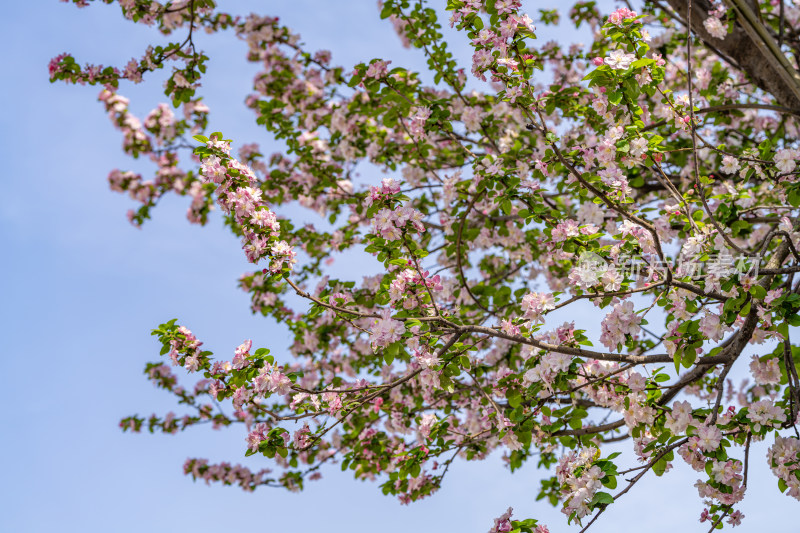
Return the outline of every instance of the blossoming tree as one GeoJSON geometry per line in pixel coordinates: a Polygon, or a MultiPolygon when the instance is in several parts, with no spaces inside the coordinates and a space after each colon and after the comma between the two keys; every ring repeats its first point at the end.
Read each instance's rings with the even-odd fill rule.
{"type": "MultiPolygon", "coordinates": [[[[154,177],[113,169],[108,182],[141,205],[128,216],[139,226],[167,193],[189,197],[188,220],[204,225],[217,207],[256,270],[241,277],[240,286],[252,296],[252,312],[272,316],[289,329],[291,358],[245,341],[228,356],[214,357],[186,326],[172,320],[155,329],[164,360],[146,365],[146,377],[175,396],[186,414],[124,418],[122,429],[177,432],[207,421],[243,432],[245,455],[263,454],[270,466],[259,471],[192,457],[183,468],[191,477],[252,490],[264,485],[299,490],[331,462],[409,503],[437,491],[454,459],[480,460],[497,451],[513,471],[530,460],[555,474],[542,482],[540,495],[585,529],[649,473],[659,477],[680,459],[698,471],[701,517],[712,529],[740,523],[752,441],[770,440],[767,460],[781,491],[800,500],[800,381],[792,327],[800,324],[799,185],[796,166],[800,133],[800,9],[790,2],[652,0],[602,16],[594,2],[575,2],[568,17],[594,34],[591,46],[537,43],[533,21],[515,0],[448,0],[449,21],[474,48],[471,65],[460,66],[443,39],[436,12],[424,0],[384,0],[379,16],[390,20],[403,42],[424,54],[430,72],[420,74],[375,58],[351,68],[334,67],[329,51],[306,51],[299,35],[270,16],[235,17],[217,10],[212,0],[103,0],[118,3],[125,18],[180,37],[169,45],[151,47],[121,68],[85,65],[64,53],[50,63],[50,79],[101,86],[100,101],[123,136],[125,153],[154,162],[154,177]],[[247,59],[263,67],[246,102],[260,125],[285,144],[286,151],[267,156],[256,146],[206,131],[209,112],[198,91],[208,58],[192,39],[197,32],[234,31],[247,45],[247,59]],[[130,113],[120,85],[140,82],[157,69],[168,69],[167,104],[160,104],[142,120],[130,113]],[[382,273],[357,279],[329,279],[325,260],[340,252],[360,253],[382,273]],[[597,339],[580,322],[553,323],[569,307],[573,317],[602,317],[597,339]],[[294,223],[286,207],[305,207],[328,221],[315,225],[294,223]],[[631,455],[603,454],[605,442],[630,441],[631,455]],[[735,388],[728,375],[737,364],[751,374],[750,382],[735,388]],[[200,378],[185,388],[171,366],[200,378]],[[358,179],[353,170],[365,161],[373,169],[358,179]]],[[[547,531],[536,519],[513,520],[510,511],[496,519],[491,531],[547,531]]],[[[557,24],[559,12],[540,9],[537,24],[557,24]]]]}

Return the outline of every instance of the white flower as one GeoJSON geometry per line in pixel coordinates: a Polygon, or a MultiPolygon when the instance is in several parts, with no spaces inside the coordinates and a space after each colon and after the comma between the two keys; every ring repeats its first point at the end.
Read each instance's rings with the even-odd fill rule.
{"type": "Polygon", "coordinates": [[[737,172],[740,167],[739,161],[735,157],[727,155],[723,157],[721,171],[727,174],[733,174],[737,172]]]}
{"type": "Polygon", "coordinates": [[[620,50],[614,50],[604,60],[605,64],[614,69],[622,70],[627,69],[636,58],[635,54],[626,54],[620,50]]]}
{"type": "Polygon", "coordinates": [[[721,22],[718,18],[714,17],[708,17],[703,23],[705,28],[711,36],[717,39],[724,39],[727,33],[727,29],[721,22]]]}
{"type": "Polygon", "coordinates": [[[793,171],[796,166],[795,160],[798,156],[797,151],[792,149],[782,149],[777,151],[773,159],[777,168],[783,173],[788,173],[793,171]]]}
{"type": "Polygon", "coordinates": [[[648,140],[642,137],[633,140],[630,144],[630,152],[631,156],[636,157],[640,157],[647,151],[648,145],[648,140]]]}

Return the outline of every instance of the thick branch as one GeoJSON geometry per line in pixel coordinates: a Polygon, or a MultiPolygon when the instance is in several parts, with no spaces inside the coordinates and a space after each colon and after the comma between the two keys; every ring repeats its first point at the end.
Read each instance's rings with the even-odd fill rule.
{"type": "MultiPolygon", "coordinates": [[[[702,24],[708,18],[711,5],[708,0],[693,0],[693,14],[691,22],[693,32],[706,43],[712,51],[732,59],[746,72],[759,88],[774,96],[777,102],[783,106],[795,110],[800,109],[800,83],[795,69],[787,70],[788,62],[784,56],[782,60],[776,54],[776,47],[769,46],[774,43],[761,22],[748,20],[746,16],[739,15],[731,30],[723,40],[712,37],[702,24]]],[[[686,21],[688,4],[687,0],[668,0],[669,5],[686,21]]],[[[738,0],[730,3],[748,8],[746,1],[738,0]]]]}

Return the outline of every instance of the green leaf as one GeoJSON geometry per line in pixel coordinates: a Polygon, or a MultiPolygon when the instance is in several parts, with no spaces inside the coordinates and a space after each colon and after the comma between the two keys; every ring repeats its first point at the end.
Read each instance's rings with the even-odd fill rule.
{"type": "Polygon", "coordinates": [[[790,190],[788,194],[787,198],[790,204],[794,207],[800,207],[800,189],[795,188],[790,190]]]}
{"type": "Polygon", "coordinates": [[[665,473],[667,465],[667,460],[663,457],[657,461],[653,466],[653,471],[656,475],[660,477],[665,473]]]}
{"type": "Polygon", "coordinates": [[[686,368],[690,368],[695,362],[697,358],[697,353],[695,349],[691,346],[685,350],[681,360],[681,364],[686,368]]]}
{"type": "Polygon", "coordinates": [[[599,505],[607,505],[613,503],[614,499],[612,495],[608,493],[604,492],[597,492],[594,496],[590,503],[592,507],[599,505]]]}
{"type": "Polygon", "coordinates": [[[746,317],[750,313],[751,309],[751,301],[749,300],[741,309],[738,314],[742,317],[746,317]]]}
{"type": "Polygon", "coordinates": [[[755,285],[750,289],[750,293],[754,299],[763,300],[767,296],[767,292],[765,288],[760,285],[755,285]]]}
{"type": "Polygon", "coordinates": [[[511,389],[507,391],[506,396],[510,406],[514,408],[518,407],[521,403],[522,399],[520,392],[516,389],[511,389]]]}
{"type": "Polygon", "coordinates": [[[395,13],[395,9],[393,4],[391,3],[387,3],[383,8],[381,11],[380,16],[381,19],[385,19],[395,13]]]}
{"type": "Polygon", "coordinates": [[[673,357],[676,373],[680,373],[680,368],[683,349],[682,348],[678,348],[675,353],[673,357]]]}

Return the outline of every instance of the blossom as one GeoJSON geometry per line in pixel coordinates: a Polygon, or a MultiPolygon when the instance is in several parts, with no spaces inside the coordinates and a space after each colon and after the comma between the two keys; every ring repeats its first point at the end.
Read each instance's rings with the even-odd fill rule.
{"type": "Polygon", "coordinates": [[[621,26],[624,20],[632,19],[637,17],[637,14],[629,9],[622,6],[610,14],[606,22],[617,26],[621,26]]]}
{"type": "Polygon", "coordinates": [[[657,411],[652,407],[644,403],[644,395],[634,392],[628,395],[627,400],[629,407],[624,410],[623,417],[626,424],[630,429],[640,424],[650,425],[654,422],[657,411]]]}
{"type": "Polygon", "coordinates": [[[780,383],[781,373],[777,358],[770,358],[762,362],[759,357],[754,355],[751,359],[749,367],[755,381],[758,385],[776,384],[780,383]]]}
{"type": "Polygon", "coordinates": [[[292,383],[290,379],[284,374],[278,371],[274,371],[267,377],[267,389],[271,392],[281,395],[287,394],[290,390],[292,383]]]}
{"type": "Polygon", "coordinates": [[[421,141],[425,136],[425,125],[431,113],[431,108],[424,106],[420,106],[412,109],[413,115],[411,118],[408,128],[411,136],[415,141],[421,141]]]}
{"type": "Polygon", "coordinates": [[[740,168],[740,164],[737,158],[729,155],[723,156],[721,171],[727,174],[734,174],[740,168]]]}
{"type": "Polygon", "coordinates": [[[385,310],[380,318],[376,320],[371,332],[370,341],[373,346],[386,346],[399,340],[405,332],[405,328],[402,322],[392,319],[389,310],[385,310]]]}
{"type": "Polygon", "coordinates": [[[704,316],[700,319],[699,328],[705,337],[713,341],[717,341],[721,340],[725,332],[731,331],[731,328],[720,321],[720,317],[706,308],[704,316]]]}
{"type": "Polygon", "coordinates": [[[634,157],[640,157],[646,153],[648,146],[648,142],[646,138],[642,137],[639,137],[630,142],[630,154],[634,157]]]}
{"type": "Polygon", "coordinates": [[[548,386],[552,384],[558,374],[567,370],[571,364],[572,360],[572,356],[565,354],[550,352],[541,357],[538,365],[525,372],[523,379],[523,385],[530,385],[531,383],[542,382],[548,386]]]}
{"type": "Polygon", "coordinates": [[[521,86],[515,86],[509,88],[506,92],[506,98],[508,98],[510,103],[515,103],[518,97],[522,96],[523,91],[521,86]]]}
{"type": "Polygon", "coordinates": [[[236,369],[242,369],[250,363],[246,358],[250,355],[249,352],[252,346],[252,340],[247,340],[236,348],[234,357],[232,363],[232,367],[236,369]]]}
{"type": "Polygon", "coordinates": [[[214,183],[221,183],[222,178],[225,176],[227,169],[222,165],[219,157],[213,155],[204,159],[201,169],[202,175],[208,180],[214,183]]]}
{"type": "Polygon", "coordinates": [[[541,322],[543,316],[547,311],[555,309],[555,301],[554,296],[550,293],[540,293],[532,292],[523,296],[521,304],[524,314],[524,318],[532,320],[536,322],[541,322]]]}
{"type": "Polygon", "coordinates": [[[670,430],[673,434],[683,434],[693,420],[692,413],[692,408],[690,403],[686,401],[678,401],[673,404],[671,412],[667,413],[665,424],[665,427],[670,430]]]}
{"type": "Polygon", "coordinates": [[[467,132],[475,132],[479,130],[484,113],[479,106],[469,106],[464,108],[464,110],[461,115],[461,120],[464,124],[467,132]]]}
{"type": "Polygon", "coordinates": [[[733,527],[740,525],[742,520],[745,516],[741,511],[737,510],[731,513],[727,520],[728,523],[733,527]]]}
{"type": "Polygon", "coordinates": [[[505,533],[513,529],[510,519],[514,510],[510,506],[505,513],[498,517],[494,519],[494,524],[488,533],[505,533]]]}
{"type": "Polygon", "coordinates": [[[800,470],[800,440],[793,436],[785,437],[776,434],[774,444],[768,450],[767,457],[770,468],[774,475],[785,482],[788,488],[786,494],[800,501],[800,481],[796,475],[800,470]]]}
{"type": "Polygon", "coordinates": [[[590,511],[588,504],[602,485],[601,480],[605,474],[597,465],[591,464],[595,457],[600,454],[598,449],[593,447],[587,447],[578,452],[570,452],[564,455],[559,461],[556,470],[556,478],[562,486],[562,492],[564,496],[564,506],[561,512],[568,516],[574,512],[579,518],[587,515],[590,511]]]}
{"type": "Polygon", "coordinates": [[[391,61],[376,60],[370,64],[365,73],[364,77],[369,78],[373,78],[378,79],[386,76],[388,72],[387,68],[391,61]]]}
{"type": "MultiPolygon", "coordinates": [[[[777,114],[748,109],[727,120],[705,120],[702,146],[686,143],[685,34],[657,29],[649,52],[645,28],[663,24],[648,4],[644,17],[621,7],[601,27],[594,8],[578,4],[570,17],[593,28],[595,42],[588,47],[547,42],[538,53],[516,45],[532,35],[531,17],[518,14],[522,0],[452,1],[453,21],[471,34],[473,74],[489,83],[472,86],[447,54],[426,10],[383,8],[404,42],[428,49],[430,72],[416,74],[378,59],[360,65],[349,79],[326,52],[307,51],[299,36],[272,17],[231,18],[206,5],[195,14],[195,31],[233,28],[249,48],[247,58],[260,67],[245,103],[286,148],[269,155],[255,145],[240,146],[238,160],[221,134],[207,134],[208,108],[188,91],[169,94],[183,111],[162,103],[141,120],[129,111],[129,101],[110,89],[123,76],[136,82],[162,59],[178,60],[169,87],[196,86],[203,76],[205,57],[192,62],[190,45],[166,57],[152,49],[117,73],[95,65],[82,68],[63,55],[51,64],[51,77],[107,84],[100,98],[128,153],[156,163],[153,179],[132,172],[112,171],[108,185],[142,205],[130,218],[139,224],[168,192],[187,197],[190,220],[205,223],[216,206],[256,269],[239,280],[253,310],[288,324],[291,363],[251,355],[252,341],[244,341],[227,360],[213,361],[190,330],[161,325],[164,365],[147,365],[147,377],[191,408],[185,418],[128,418],[123,427],[172,431],[200,422],[244,427],[248,451],[271,453],[282,439],[298,453],[276,455],[272,474],[190,459],[185,468],[194,476],[247,488],[280,483],[293,490],[327,460],[342,455],[358,478],[383,478],[404,503],[435,491],[445,467],[436,436],[480,459],[500,449],[513,464],[522,454],[559,454],[556,478],[544,491],[561,499],[571,522],[603,509],[609,496],[597,494],[615,466],[592,446],[628,434],[636,458],[645,465],[673,444],[690,467],[709,476],[695,486],[706,501],[703,519],[715,519],[743,496],[742,462],[731,458],[749,429],[754,441],[780,430],[792,413],[782,383],[780,350],[748,361],[755,386],[730,387],[717,373],[678,369],[668,381],[645,361],[668,361],[685,350],[698,355],[736,329],[735,345],[780,339],[794,302],[788,274],[777,274],[761,289],[756,274],[736,275],[723,230],[751,260],[786,255],[779,267],[794,264],[786,241],[800,242],[794,223],[798,150],[798,126],[777,114]],[[782,134],[771,154],[748,140],[779,129],[782,134]],[[182,371],[203,373],[184,391],[168,366],[170,361],[182,371]],[[753,303],[749,319],[723,307],[725,298],[753,303]],[[722,384],[724,400],[745,406],[708,414],[722,384]],[[190,163],[182,155],[191,136],[202,141],[190,163]],[[642,336],[645,314],[662,341],[642,336]],[[534,83],[533,71],[544,67],[553,84],[534,83]],[[344,267],[325,272],[338,253],[348,254],[344,267]],[[543,327],[561,313],[567,319],[560,327],[543,327]],[[587,333],[599,323],[601,348],[587,333]],[[603,429],[621,417],[628,430],[603,429]],[[377,271],[355,282],[372,261],[377,271]],[[300,272],[288,272],[300,257],[306,262],[300,272]],[[688,259],[706,270],[690,272],[688,259]],[[581,318],[574,308],[594,309],[581,318]],[[694,176],[710,176],[695,187],[694,176]]],[[[735,103],[750,93],[769,101],[769,88],[754,90],[752,71],[728,73],[702,57],[693,64],[696,89],[735,103]]],[[[189,0],[176,0],[172,10],[120,0],[125,14],[168,33],[187,25],[189,0]]],[[[769,451],[769,464],[791,497],[800,497],[797,438],[780,438],[769,451]]],[[[701,34],[728,40],[723,4],[716,2],[701,34]]],[[[514,529],[510,510],[495,521],[493,533],[514,529]]],[[[742,520],[729,508],[730,523],[742,520]]],[[[549,24],[555,11],[541,14],[549,24]]]]}
{"type": "Polygon", "coordinates": [[[613,50],[604,60],[606,65],[607,65],[614,69],[621,70],[626,70],[637,57],[633,54],[627,54],[620,50],[613,50]]]}
{"type": "Polygon", "coordinates": [[[796,165],[795,161],[800,155],[797,150],[791,149],[782,149],[777,151],[773,159],[777,168],[783,173],[790,173],[795,169],[796,165]]]}
{"type": "Polygon", "coordinates": [[[615,305],[610,313],[602,320],[600,341],[610,349],[616,349],[618,344],[623,343],[626,335],[633,335],[637,334],[640,328],[641,317],[634,312],[634,304],[630,301],[615,305]]]}
{"type": "Polygon", "coordinates": [[[437,421],[436,415],[432,413],[427,413],[421,416],[421,420],[418,427],[419,432],[423,439],[427,439],[429,436],[433,426],[437,421]]]}
{"type": "Polygon", "coordinates": [[[646,384],[646,379],[642,375],[637,372],[632,372],[628,377],[627,384],[632,391],[644,391],[646,384]]]}
{"type": "Polygon", "coordinates": [[[703,425],[698,428],[696,437],[698,445],[703,451],[709,452],[713,452],[719,447],[722,437],[722,432],[717,426],[703,425]]]}
{"type": "Polygon", "coordinates": [[[575,237],[580,235],[580,232],[577,221],[570,219],[558,223],[556,227],[552,231],[552,238],[554,242],[562,242],[571,237],[575,237]]]}
{"type": "Polygon", "coordinates": [[[752,403],[748,408],[748,412],[747,416],[750,421],[757,425],[764,425],[769,426],[774,424],[777,425],[785,421],[787,417],[783,409],[775,404],[769,399],[765,399],[752,403]]]}
{"type": "Polygon", "coordinates": [[[742,479],[739,474],[742,470],[742,465],[741,461],[736,460],[720,461],[714,460],[712,464],[711,473],[712,476],[717,482],[725,484],[729,486],[738,486],[742,479]]]}
{"type": "Polygon", "coordinates": [[[711,16],[704,20],[703,25],[708,33],[713,37],[720,40],[725,38],[727,33],[727,29],[717,17],[711,16]]]}

